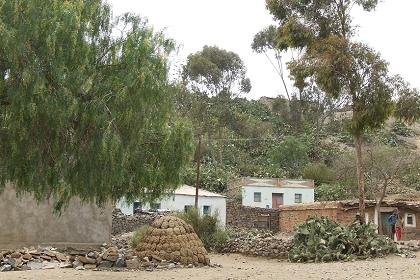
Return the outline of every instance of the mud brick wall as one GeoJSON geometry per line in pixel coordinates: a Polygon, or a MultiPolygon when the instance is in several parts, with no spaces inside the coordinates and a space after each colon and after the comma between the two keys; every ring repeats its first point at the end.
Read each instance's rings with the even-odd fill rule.
{"type": "Polygon", "coordinates": [[[252,207],[247,207],[242,205],[236,201],[232,200],[227,200],[226,222],[227,226],[237,228],[246,228],[253,229],[257,228],[264,229],[268,229],[274,231],[279,231],[279,209],[271,209],[252,207]]]}
{"type": "Polygon", "coordinates": [[[339,203],[323,203],[321,204],[306,205],[304,204],[300,205],[286,206],[281,206],[279,213],[279,225],[280,231],[285,232],[290,232],[294,231],[295,226],[304,223],[309,217],[316,216],[322,216],[329,217],[333,219],[337,220],[338,216],[339,208],[339,203]]]}
{"type": "MultiPolygon", "coordinates": [[[[295,227],[300,224],[304,223],[307,219],[313,216],[322,216],[331,218],[342,224],[347,225],[351,224],[355,219],[356,214],[359,210],[356,208],[344,208],[340,202],[326,202],[324,203],[302,204],[299,205],[283,206],[280,207],[279,216],[279,225],[280,231],[285,232],[293,232],[295,227]]],[[[366,213],[368,213],[369,221],[373,222],[374,218],[374,207],[366,208],[366,213]]]]}

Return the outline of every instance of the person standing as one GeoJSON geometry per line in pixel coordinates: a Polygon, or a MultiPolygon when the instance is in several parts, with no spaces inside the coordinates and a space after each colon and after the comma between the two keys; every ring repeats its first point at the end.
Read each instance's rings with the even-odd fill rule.
{"type": "Polygon", "coordinates": [[[395,227],[398,217],[398,210],[396,209],[395,208],[393,212],[388,218],[388,224],[390,225],[391,229],[391,237],[394,241],[395,239],[396,227],[395,227]]]}
{"type": "Polygon", "coordinates": [[[404,221],[402,217],[399,216],[399,214],[397,214],[397,220],[395,225],[395,229],[396,241],[400,241],[402,237],[403,229],[404,225],[404,221]]]}

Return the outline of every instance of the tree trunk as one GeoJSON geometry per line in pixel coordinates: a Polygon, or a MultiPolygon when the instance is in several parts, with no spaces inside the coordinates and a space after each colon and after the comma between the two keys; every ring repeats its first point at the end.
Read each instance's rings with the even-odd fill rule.
{"type": "Polygon", "coordinates": [[[355,145],[356,151],[356,169],[358,185],[359,197],[359,210],[362,222],[365,223],[365,188],[364,175],[363,166],[362,145],[362,140],[361,135],[355,135],[354,138],[355,145]]]}
{"type": "Polygon", "coordinates": [[[378,201],[375,206],[375,213],[377,218],[378,224],[377,223],[378,229],[378,233],[382,235],[383,235],[382,221],[381,216],[380,210],[381,202],[383,201],[378,201]]]}
{"type": "Polygon", "coordinates": [[[199,136],[199,138],[197,147],[197,151],[196,168],[196,172],[195,197],[195,208],[198,209],[198,199],[200,180],[200,172],[201,154],[201,136],[199,136]]]}
{"type": "Polygon", "coordinates": [[[383,234],[382,221],[381,216],[380,209],[382,202],[384,199],[386,194],[388,183],[388,178],[385,178],[385,180],[382,189],[379,199],[378,199],[375,207],[378,223],[378,233],[382,235],[383,234]]]}

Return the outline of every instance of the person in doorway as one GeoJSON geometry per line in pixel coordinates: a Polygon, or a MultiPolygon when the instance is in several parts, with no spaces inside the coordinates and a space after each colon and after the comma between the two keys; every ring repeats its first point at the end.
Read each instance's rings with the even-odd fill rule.
{"type": "Polygon", "coordinates": [[[396,241],[400,241],[402,237],[403,229],[404,225],[404,221],[402,217],[399,216],[399,214],[396,215],[398,215],[397,220],[395,225],[395,229],[396,241]]]}
{"type": "Polygon", "coordinates": [[[397,222],[398,218],[398,209],[394,209],[393,213],[388,217],[388,223],[391,228],[391,234],[393,235],[389,236],[394,240],[395,240],[396,226],[395,226],[397,222]]]}
{"type": "Polygon", "coordinates": [[[350,226],[355,225],[360,225],[364,222],[362,220],[359,212],[358,211],[355,215],[355,219],[351,222],[352,223],[348,225],[350,226]]]}

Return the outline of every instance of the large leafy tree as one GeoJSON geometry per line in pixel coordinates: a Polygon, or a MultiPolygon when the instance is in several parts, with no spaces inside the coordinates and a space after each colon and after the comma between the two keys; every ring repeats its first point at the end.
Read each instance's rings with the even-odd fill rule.
{"type": "Polygon", "coordinates": [[[353,137],[356,150],[356,159],[360,212],[364,216],[365,207],[364,176],[362,160],[362,136],[368,130],[380,127],[393,111],[393,98],[398,88],[394,86],[394,80],[388,76],[387,63],[373,50],[364,44],[354,41],[355,27],[352,23],[351,11],[354,6],[359,6],[369,12],[377,6],[378,0],[292,0],[267,0],[267,7],[278,23],[276,38],[276,47],[281,51],[286,51],[292,49],[301,52],[299,58],[292,60],[288,65],[291,75],[297,88],[302,91],[313,82],[330,97],[344,99],[352,110],[352,118],[348,125],[353,137]]]}
{"type": "MultiPolygon", "coordinates": [[[[192,106],[200,110],[191,110],[191,113],[195,113],[195,118],[203,120],[199,124],[194,126],[196,136],[200,137],[205,134],[212,138],[216,133],[218,138],[223,138],[223,130],[230,126],[235,120],[235,116],[230,108],[233,98],[245,93],[250,92],[251,88],[250,80],[246,76],[246,68],[239,55],[233,52],[222,49],[216,46],[204,46],[202,50],[191,54],[187,57],[187,62],[183,67],[182,73],[183,83],[187,93],[192,92],[193,100],[192,106]],[[208,118],[212,115],[216,117],[214,119],[208,118]]],[[[219,160],[221,161],[223,155],[219,154],[219,160]]]]}
{"type": "Polygon", "coordinates": [[[183,77],[185,82],[189,88],[196,92],[201,92],[213,96],[223,94],[231,97],[243,93],[248,93],[251,89],[251,84],[249,78],[246,77],[246,68],[239,55],[233,52],[224,50],[214,46],[204,46],[202,50],[198,52],[189,55],[186,64],[183,68],[183,77]]]}
{"type": "Polygon", "coordinates": [[[57,210],[66,204],[71,197],[77,196],[84,200],[101,204],[124,196],[130,200],[138,197],[153,199],[180,183],[180,171],[188,161],[191,150],[191,132],[173,119],[168,82],[167,55],[173,50],[173,43],[160,33],[156,33],[139,17],[129,14],[112,19],[110,7],[101,0],[84,1],[0,0],[0,137],[1,183],[13,182],[17,192],[30,192],[38,199],[55,198],[57,210]]]}

